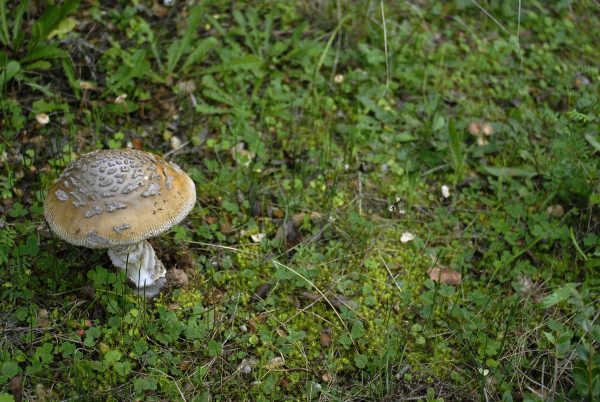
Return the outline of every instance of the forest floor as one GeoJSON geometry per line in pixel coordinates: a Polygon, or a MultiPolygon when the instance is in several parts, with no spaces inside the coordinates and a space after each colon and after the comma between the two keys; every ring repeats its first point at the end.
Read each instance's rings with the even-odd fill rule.
{"type": "Polygon", "coordinates": [[[598,400],[600,396],[600,186],[600,100],[600,7],[596,2],[476,1],[274,1],[132,1],[0,2],[0,401],[23,400],[375,400],[598,400]],[[157,298],[137,297],[105,252],[70,245],[49,231],[42,209],[48,189],[72,159],[91,150],[127,147],[150,151],[178,164],[195,182],[198,202],[183,223],[150,241],[166,267],[176,277],[157,298]]]}

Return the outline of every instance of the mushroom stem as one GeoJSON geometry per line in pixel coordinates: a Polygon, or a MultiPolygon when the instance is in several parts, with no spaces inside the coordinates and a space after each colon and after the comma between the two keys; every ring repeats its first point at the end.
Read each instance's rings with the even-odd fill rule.
{"type": "Polygon", "coordinates": [[[150,244],[145,240],[135,244],[115,247],[109,249],[108,252],[112,262],[115,266],[126,272],[127,277],[133,282],[136,287],[144,289],[156,288],[156,294],[165,282],[166,269],[160,260],[156,257],[155,252],[150,244]]]}

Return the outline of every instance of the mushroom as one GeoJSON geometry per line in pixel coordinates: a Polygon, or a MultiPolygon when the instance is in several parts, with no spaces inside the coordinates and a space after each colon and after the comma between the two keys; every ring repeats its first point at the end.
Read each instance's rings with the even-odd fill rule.
{"type": "Polygon", "coordinates": [[[162,233],[182,221],[194,206],[196,199],[195,185],[188,175],[177,165],[151,153],[130,149],[97,150],[86,154],[71,162],[49,190],[44,206],[45,217],[52,231],[60,238],[74,245],[97,249],[108,249],[108,253],[113,264],[124,271],[140,293],[153,298],[165,284],[166,269],[147,240],[162,233]]]}

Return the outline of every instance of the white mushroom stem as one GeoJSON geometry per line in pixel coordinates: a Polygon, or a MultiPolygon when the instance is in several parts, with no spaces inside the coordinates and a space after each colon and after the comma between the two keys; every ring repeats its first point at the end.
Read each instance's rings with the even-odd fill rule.
{"type": "Polygon", "coordinates": [[[160,260],[156,257],[155,252],[150,244],[145,240],[136,244],[114,247],[109,249],[108,252],[112,262],[115,266],[126,272],[127,277],[132,280],[136,287],[145,289],[146,290],[153,287],[156,288],[157,293],[165,282],[166,269],[160,260]]]}

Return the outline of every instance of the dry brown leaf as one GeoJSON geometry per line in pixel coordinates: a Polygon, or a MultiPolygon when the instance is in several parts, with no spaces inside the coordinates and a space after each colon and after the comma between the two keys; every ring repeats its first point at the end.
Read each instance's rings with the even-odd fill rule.
{"type": "Polygon", "coordinates": [[[141,150],[143,147],[143,141],[141,138],[137,137],[135,137],[132,141],[133,148],[137,150],[141,150]]]}
{"type": "Polygon", "coordinates": [[[186,371],[190,369],[192,365],[192,362],[190,361],[183,361],[178,364],[177,365],[178,368],[183,371],[186,371]]]}
{"type": "Polygon", "coordinates": [[[250,332],[254,332],[256,328],[257,323],[252,319],[248,319],[248,328],[250,332]]]}
{"type": "Polygon", "coordinates": [[[211,290],[206,294],[206,301],[210,304],[215,304],[221,301],[223,297],[223,293],[218,289],[215,288],[211,290]]]}
{"type": "Polygon", "coordinates": [[[273,284],[267,283],[262,283],[257,287],[253,293],[251,300],[251,303],[255,303],[259,301],[264,300],[268,292],[271,288],[273,284]]]}
{"type": "Polygon", "coordinates": [[[331,328],[327,328],[323,330],[322,330],[320,334],[321,340],[321,346],[325,348],[331,346],[332,344],[332,332],[331,328]]]}
{"type": "Polygon", "coordinates": [[[453,285],[451,286],[457,285],[461,283],[461,275],[457,272],[449,268],[436,266],[428,270],[427,273],[432,281],[443,283],[447,285],[453,285]]]}
{"type": "Polygon", "coordinates": [[[10,385],[10,389],[15,402],[19,402],[23,399],[22,398],[23,373],[21,373],[11,379],[10,385]]]}
{"type": "Polygon", "coordinates": [[[281,338],[286,339],[287,337],[287,335],[285,331],[284,331],[279,327],[277,327],[276,330],[277,333],[281,338]]]}
{"type": "Polygon", "coordinates": [[[286,377],[282,379],[281,380],[279,384],[282,388],[288,388],[291,384],[291,380],[288,378],[286,377]]]}
{"type": "Polygon", "coordinates": [[[274,238],[276,240],[281,240],[285,235],[286,247],[293,247],[301,241],[301,236],[297,228],[297,225],[291,220],[287,220],[289,221],[283,223],[279,228],[274,238]]]}
{"type": "Polygon", "coordinates": [[[223,234],[227,234],[231,232],[232,231],[232,227],[231,223],[227,220],[224,222],[220,222],[220,232],[223,234]]]}

